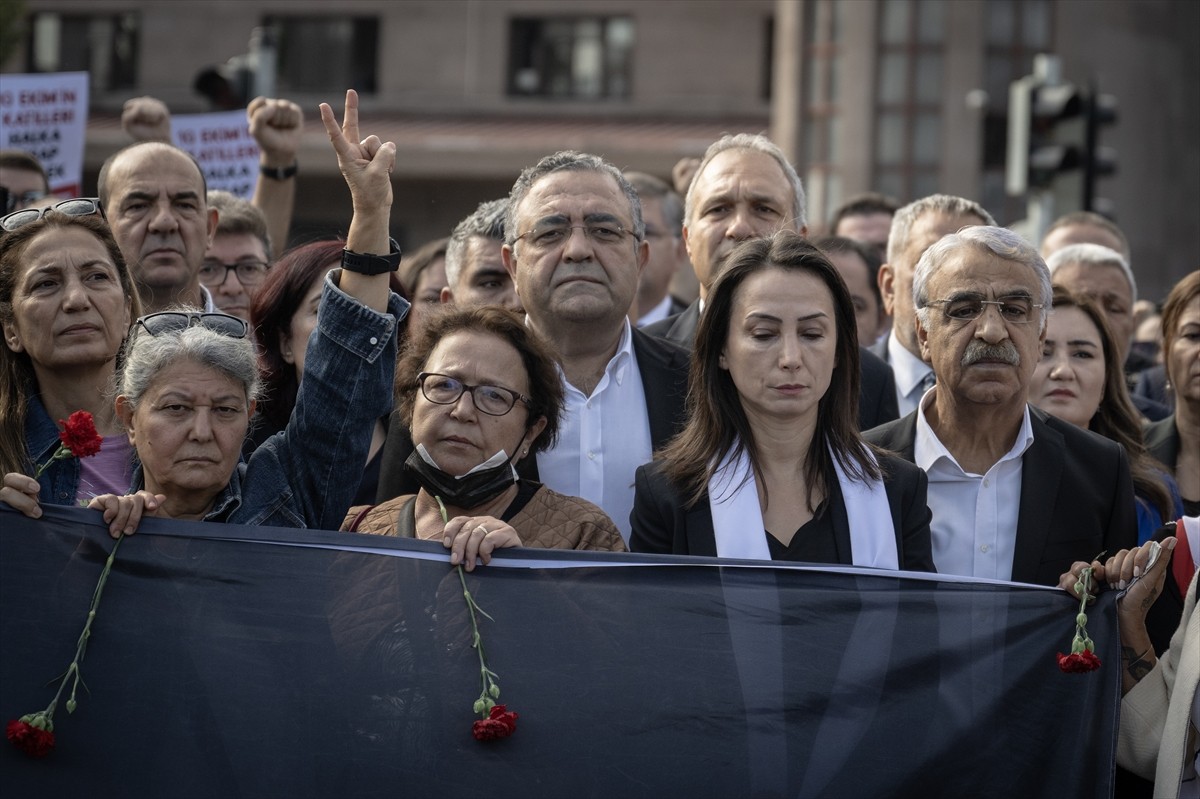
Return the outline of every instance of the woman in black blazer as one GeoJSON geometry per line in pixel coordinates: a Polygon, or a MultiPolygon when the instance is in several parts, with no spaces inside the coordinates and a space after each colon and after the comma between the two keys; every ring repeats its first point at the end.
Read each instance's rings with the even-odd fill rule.
{"type": "Polygon", "coordinates": [[[857,338],[851,298],[837,270],[820,251],[795,232],[782,231],[769,238],[746,241],[731,252],[725,268],[706,297],[692,355],[686,427],[649,463],[636,471],[631,543],[633,551],[801,561],[933,572],[925,473],[918,467],[863,442],[856,421],[859,374],[857,338]]]}

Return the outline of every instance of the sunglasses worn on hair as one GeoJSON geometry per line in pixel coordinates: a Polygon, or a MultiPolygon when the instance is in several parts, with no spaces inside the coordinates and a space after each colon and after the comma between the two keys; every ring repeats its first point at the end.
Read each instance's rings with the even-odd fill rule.
{"type": "Polygon", "coordinates": [[[100,201],[96,198],[77,198],[58,203],[50,207],[38,209],[26,209],[12,213],[0,218],[0,229],[7,232],[11,232],[40,219],[49,211],[55,211],[66,215],[79,217],[97,214],[104,217],[100,201]]]}
{"type": "Polygon", "coordinates": [[[244,320],[230,315],[218,313],[182,312],[159,312],[138,318],[136,325],[146,330],[152,336],[178,332],[194,326],[200,326],[217,333],[233,338],[246,338],[249,328],[248,323],[244,320]]]}

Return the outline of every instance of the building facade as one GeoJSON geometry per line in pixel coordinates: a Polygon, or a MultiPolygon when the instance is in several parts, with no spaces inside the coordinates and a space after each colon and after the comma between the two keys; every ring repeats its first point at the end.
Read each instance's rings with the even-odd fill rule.
{"type": "Polygon", "coordinates": [[[159,96],[178,114],[210,110],[230,97],[204,97],[193,87],[203,72],[220,74],[234,95],[253,96],[256,86],[301,103],[307,115],[293,240],[346,231],[350,208],[315,107],[324,100],[338,108],[345,87],[360,91],[364,130],[398,142],[394,231],[406,248],[444,234],[481,200],[504,196],[521,169],[552,150],[571,148],[599,153],[620,166],[668,176],[678,158],[698,154],[723,132],[770,132],[796,163],[810,190],[810,227],[819,231],[832,208],[854,193],[876,189],[906,201],[939,190],[978,199],[1006,225],[1024,217],[1024,200],[1003,194],[1008,82],[1029,72],[1035,53],[1058,54],[1066,81],[1093,82],[1120,101],[1120,120],[1103,135],[1119,154],[1119,172],[1099,185],[1130,239],[1143,296],[1157,298],[1200,261],[1200,109],[1193,75],[1200,73],[1200,10],[1188,0],[561,0],[85,0],[26,0],[26,34],[3,66],[4,72],[89,70],[92,80],[85,186],[93,186],[102,160],[127,141],[119,128],[119,106],[131,96],[159,96]]]}

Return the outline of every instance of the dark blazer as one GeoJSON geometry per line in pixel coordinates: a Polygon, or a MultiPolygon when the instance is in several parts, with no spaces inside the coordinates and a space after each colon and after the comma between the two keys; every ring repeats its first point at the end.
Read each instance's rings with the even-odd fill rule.
{"type": "MultiPolygon", "coordinates": [[[[645,392],[652,447],[657,450],[681,429],[685,420],[689,354],[686,350],[649,335],[634,327],[632,331],[632,345],[645,392]]],[[[407,426],[393,413],[389,422],[388,436],[383,448],[376,502],[382,502],[397,496],[416,493],[420,486],[402,466],[415,449],[407,426]]],[[[523,478],[539,481],[536,457],[527,457],[518,464],[518,471],[523,478]]]]}
{"type": "MultiPolygon", "coordinates": [[[[1132,481],[1125,452],[1119,444],[1030,407],[1033,442],[1022,458],[1021,495],[1011,580],[1054,586],[1074,561],[1089,561],[1101,553],[1115,554],[1118,550],[1137,546],[1137,528],[1132,481]]],[[[917,411],[865,434],[866,440],[896,453],[906,460],[914,461],[917,411]]]]}
{"type": "MultiPolygon", "coordinates": [[[[662,471],[662,461],[654,461],[636,470],[634,506],[630,516],[631,530],[630,548],[636,552],[717,556],[714,527],[707,493],[691,508],[685,508],[683,494],[662,471]]],[[[934,571],[929,525],[931,515],[927,505],[927,476],[912,464],[890,455],[881,455],[880,462],[886,474],[884,484],[892,516],[900,569],[917,571],[934,571]]],[[[852,565],[850,533],[844,504],[840,503],[833,509],[834,531],[843,565],[852,565]]]]}
{"type": "MultiPolygon", "coordinates": [[[[899,414],[894,378],[890,367],[866,348],[860,347],[860,388],[859,421],[860,429],[864,431],[898,418],[899,414]]],[[[699,301],[693,303],[683,312],[642,328],[644,332],[671,342],[690,350],[694,339],[700,316],[699,301]]]]}
{"type": "Polygon", "coordinates": [[[1175,424],[1175,417],[1173,413],[1164,419],[1148,424],[1143,428],[1145,445],[1150,454],[1173,475],[1178,457],[1181,444],[1179,434],[1175,424]]]}

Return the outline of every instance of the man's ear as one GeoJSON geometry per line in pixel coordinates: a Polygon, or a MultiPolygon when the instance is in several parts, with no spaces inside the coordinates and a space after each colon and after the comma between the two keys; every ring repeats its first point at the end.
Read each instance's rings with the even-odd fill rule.
{"type": "Polygon", "coordinates": [[[501,249],[501,256],[502,262],[512,282],[514,292],[520,299],[520,294],[519,285],[516,274],[517,264],[514,251],[512,245],[505,243],[501,249]]]}
{"type": "Polygon", "coordinates": [[[931,364],[931,355],[928,340],[928,333],[923,324],[920,315],[915,315],[915,329],[922,359],[926,364],[931,364]]]}
{"type": "Polygon", "coordinates": [[[441,304],[446,304],[448,305],[453,304],[453,293],[450,287],[446,286],[440,290],[439,300],[441,304]]]}
{"type": "Polygon", "coordinates": [[[217,208],[208,208],[208,224],[206,244],[206,248],[211,246],[213,243],[218,224],[219,214],[217,208]]]}
{"type": "Polygon", "coordinates": [[[888,263],[884,263],[880,267],[877,277],[877,281],[880,291],[883,303],[883,308],[888,316],[895,316],[894,304],[895,300],[894,295],[894,285],[895,279],[894,268],[888,263]]]}
{"type": "Polygon", "coordinates": [[[637,243],[637,271],[640,278],[649,259],[649,243],[644,239],[637,243]]]}

